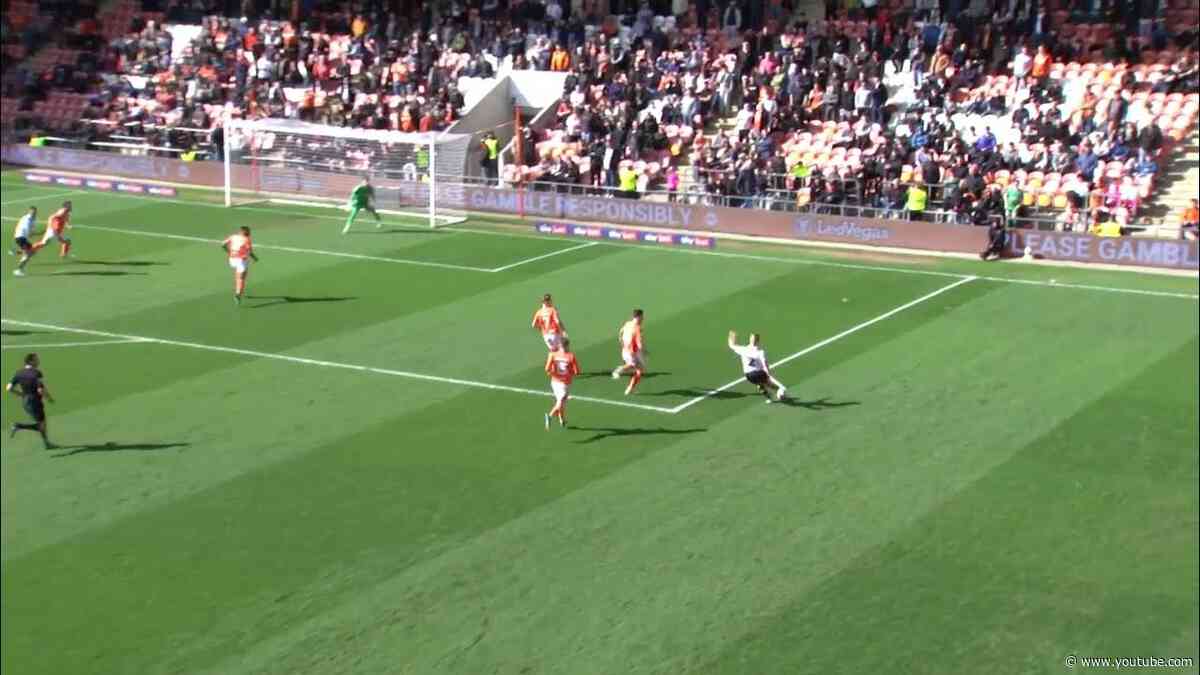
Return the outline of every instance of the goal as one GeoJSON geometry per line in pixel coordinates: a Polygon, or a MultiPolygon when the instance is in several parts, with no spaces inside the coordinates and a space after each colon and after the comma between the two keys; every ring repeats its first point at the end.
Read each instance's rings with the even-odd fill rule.
{"type": "Polygon", "coordinates": [[[437,193],[446,183],[460,182],[465,173],[470,134],[414,133],[335,127],[287,119],[228,120],[224,128],[224,176],[225,204],[229,207],[264,202],[345,208],[350,191],[364,178],[369,178],[375,189],[375,207],[382,213],[426,219],[432,228],[465,221],[467,214],[438,206],[437,193]]]}

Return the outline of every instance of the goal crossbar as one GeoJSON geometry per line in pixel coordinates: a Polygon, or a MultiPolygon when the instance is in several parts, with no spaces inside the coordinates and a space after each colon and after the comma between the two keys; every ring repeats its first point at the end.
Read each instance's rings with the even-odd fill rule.
{"type": "Polygon", "coordinates": [[[232,207],[253,202],[275,202],[344,208],[353,189],[364,179],[370,179],[375,193],[375,209],[385,213],[428,219],[431,228],[465,221],[466,213],[441,208],[436,201],[438,177],[463,176],[471,138],[470,134],[416,133],[335,127],[285,119],[240,120],[228,119],[225,126],[224,144],[225,204],[232,207]]]}

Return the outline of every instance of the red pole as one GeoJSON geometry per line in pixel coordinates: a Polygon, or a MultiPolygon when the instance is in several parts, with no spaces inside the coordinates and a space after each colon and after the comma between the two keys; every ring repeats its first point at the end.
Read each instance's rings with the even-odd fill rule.
{"type": "Polygon", "coordinates": [[[523,149],[522,136],[521,113],[519,107],[514,107],[514,158],[516,165],[517,187],[517,208],[519,217],[524,218],[525,216],[523,200],[523,183],[521,171],[523,167],[523,149]]]}

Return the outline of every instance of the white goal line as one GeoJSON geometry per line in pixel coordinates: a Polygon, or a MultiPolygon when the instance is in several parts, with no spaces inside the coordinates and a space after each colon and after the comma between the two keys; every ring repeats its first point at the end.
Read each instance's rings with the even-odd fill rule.
{"type": "MultiPolygon", "coordinates": [[[[268,352],[200,343],[118,333],[51,324],[3,318],[0,322],[16,326],[93,336],[122,341],[137,342],[232,354],[313,366],[362,372],[497,391],[503,391],[541,397],[553,397],[553,393],[547,390],[540,390],[406,371],[308,358],[268,352]]],[[[671,414],[672,408],[572,394],[571,400],[671,414]]]]}
{"type": "MultiPolygon", "coordinates": [[[[661,248],[600,241],[596,245],[619,246],[634,249],[773,262],[845,269],[962,279],[973,275],[944,271],[810,259],[677,248],[661,248]]],[[[980,281],[1042,287],[1193,300],[1200,300],[1200,294],[1075,283],[1061,283],[1054,280],[1023,279],[1013,277],[974,275],[980,281]]],[[[102,193],[104,197],[111,197],[223,209],[229,210],[222,204],[178,198],[167,200],[163,198],[121,193],[102,193]]],[[[443,229],[454,232],[471,233],[516,238],[547,240],[545,236],[523,233],[452,226],[443,229]]],[[[344,220],[337,216],[251,207],[239,207],[243,210],[295,215],[319,219],[344,220]]],[[[87,190],[76,190],[66,194],[98,194],[87,190]]],[[[391,258],[379,258],[380,261],[403,263],[407,261],[391,258]]],[[[336,256],[336,252],[314,251],[306,251],[336,256]]],[[[472,267],[472,271],[490,272],[490,269],[472,267]]],[[[425,261],[413,261],[408,264],[420,264],[425,261]]],[[[376,259],[366,256],[360,256],[365,259],[376,259]]],[[[10,221],[16,218],[4,217],[10,221]]]]}

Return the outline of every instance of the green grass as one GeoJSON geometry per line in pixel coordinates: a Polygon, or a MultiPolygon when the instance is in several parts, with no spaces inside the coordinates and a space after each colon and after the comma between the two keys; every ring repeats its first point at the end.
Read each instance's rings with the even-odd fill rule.
{"type": "MultiPolygon", "coordinates": [[[[26,432],[2,443],[2,665],[4,673],[1061,673],[1064,656],[1197,656],[1200,337],[1196,278],[1029,265],[869,256],[722,242],[717,255],[543,238],[494,217],[435,232],[402,217],[340,237],[340,211],[288,207],[238,208],[80,192],[75,195],[75,260],[42,251],[20,280],[3,261],[3,370],[15,372],[25,351],[36,348],[58,403],[49,406],[54,451],[26,432]],[[574,385],[570,430],[542,431],[544,349],[527,322],[543,292],[555,293],[586,375],[574,385]],[[761,331],[775,360],[805,349],[925,296],[921,302],[814,349],[777,369],[795,397],[791,405],[766,405],[744,384],[690,403],[738,376],[738,362],[724,347],[726,330],[761,331]],[[651,375],[632,398],[606,375],[618,359],[614,333],[633,307],[645,308],[651,375]],[[240,223],[252,225],[262,260],[252,271],[246,305],[232,305],[228,267],[215,243],[240,223]],[[111,333],[159,340],[56,348],[54,343],[108,341],[111,333]]],[[[48,213],[64,190],[23,185],[18,174],[4,174],[1,214],[8,228],[29,203],[48,213]]],[[[8,397],[4,425],[24,415],[8,397]]]]}

